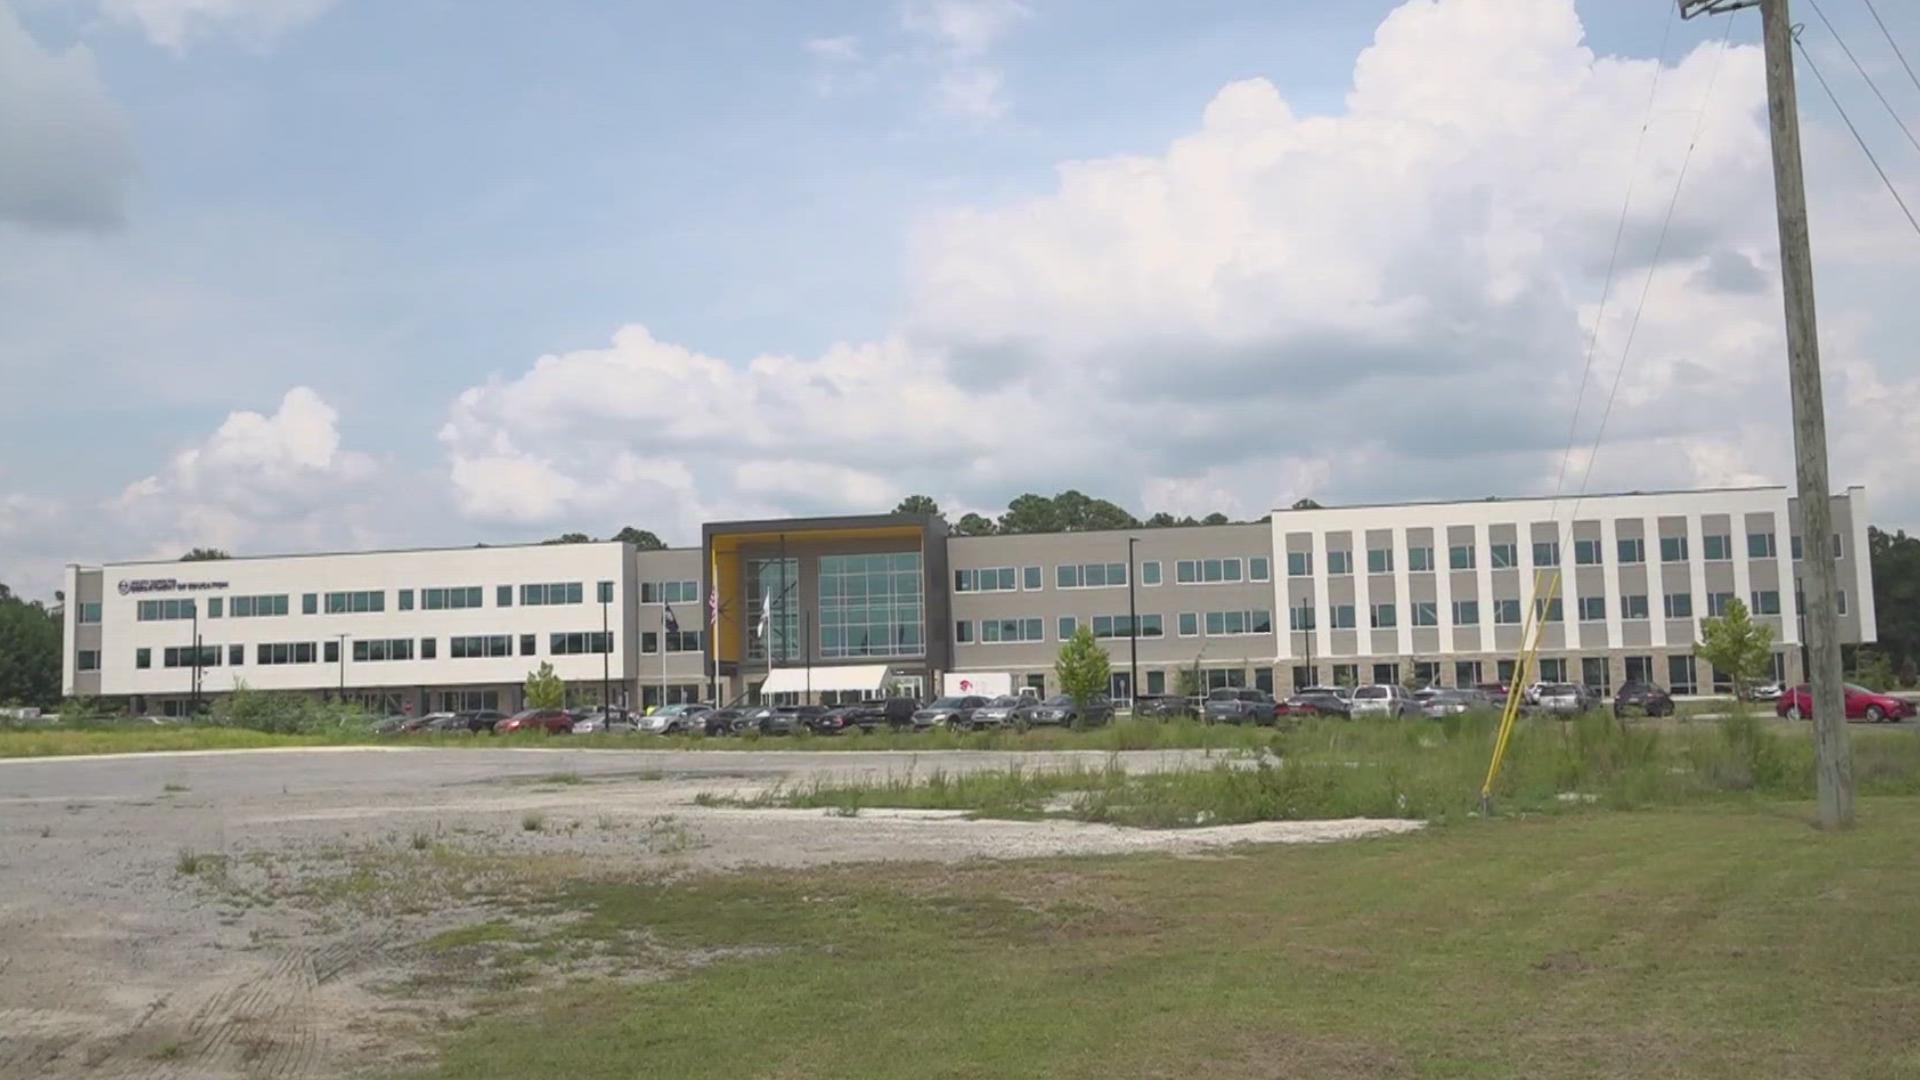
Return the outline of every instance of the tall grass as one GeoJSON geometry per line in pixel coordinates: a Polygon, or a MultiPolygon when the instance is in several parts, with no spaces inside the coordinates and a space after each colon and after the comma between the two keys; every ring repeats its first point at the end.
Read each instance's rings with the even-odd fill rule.
{"type": "MultiPolygon", "coordinates": [[[[1314,722],[1285,734],[1273,743],[1207,767],[1129,774],[1113,760],[1104,768],[1010,769],[952,775],[942,772],[855,782],[817,781],[792,789],[776,789],[752,800],[755,804],[830,808],[853,814],[863,807],[958,808],[993,817],[1029,817],[1051,813],[1078,819],[1144,827],[1183,827],[1256,821],[1364,817],[1409,818],[1443,822],[1476,814],[1498,721],[1492,716],[1466,716],[1441,722],[1314,722]]],[[[1599,713],[1571,721],[1524,721],[1516,727],[1491,803],[1498,814],[1555,813],[1596,805],[1624,809],[1746,797],[1805,799],[1814,795],[1813,744],[1802,736],[1770,732],[1757,720],[1734,717],[1716,724],[1670,729],[1619,725],[1599,713]]],[[[1852,741],[1861,794],[1920,794],[1920,740],[1903,733],[1862,733],[1852,741]]]]}

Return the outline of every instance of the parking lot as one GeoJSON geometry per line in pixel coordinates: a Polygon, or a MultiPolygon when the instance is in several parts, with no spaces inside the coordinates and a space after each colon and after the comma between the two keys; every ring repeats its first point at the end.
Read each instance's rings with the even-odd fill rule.
{"type": "MultiPolygon", "coordinates": [[[[457,998],[422,1000],[416,986],[430,936],[488,919],[484,906],[376,904],[356,888],[368,875],[411,860],[496,858],[527,866],[607,867],[663,875],[864,860],[947,860],[1156,850],[1196,851],[1244,842],[1325,840],[1409,827],[1409,823],[1272,823],[1179,832],[1144,832],[1058,821],[968,821],[951,814],[874,812],[847,819],[814,811],[719,809],[694,805],[701,792],[742,794],[809,778],[1106,762],[1100,753],[658,752],[654,751],[358,749],[165,754],[0,762],[0,1077],[184,1077],[332,1075],[422,1052],[420,1034],[464,1008],[457,998]]],[[[1202,759],[1201,750],[1122,754],[1128,769],[1161,769],[1202,759]]]]}

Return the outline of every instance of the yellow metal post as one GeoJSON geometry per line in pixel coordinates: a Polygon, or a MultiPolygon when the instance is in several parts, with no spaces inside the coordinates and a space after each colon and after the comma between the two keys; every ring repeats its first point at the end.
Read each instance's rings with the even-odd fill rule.
{"type": "Polygon", "coordinates": [[[1537,653],[1546,610],[1558,595],[1560,573],[1557,568],[1549,575],[1536,571],[1534,598],[1523,623],[1522,642],[1504,708],[1493,753],[1480,795],[1482,814],[1490,813],[1492,792],[1499,775],[1509,744],[1512,730],[1519,713],[1521,695],[1537,653]],[[1540,587],[1544,576],[1546,581],[1545,588],[1540,587]]]}

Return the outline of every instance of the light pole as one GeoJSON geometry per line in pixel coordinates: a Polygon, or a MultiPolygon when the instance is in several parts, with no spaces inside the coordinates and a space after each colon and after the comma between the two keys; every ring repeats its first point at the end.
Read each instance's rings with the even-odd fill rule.
{"type": "Polygon", "coordinates": [[[350,635],[345,633],[338,633],[336,636],[338,641],[337,648],[338,681],[337,700],[344,704],[344,674],[347,651],[346,642],[350,635]]]}
{"type": "Polygon", "coordinates": [[[1133,701],[1137,699],[1139,692],[1137,663],[1138,623],[1135,596],[1135,547],[1139,541],[1139,537],[1129,536],[1128,541],[1128,584],[1130,661],[1129,672],[1129,711],[1133,712],[1133,701]]]}
{"type": "Polygon", "coordinates": [[[190,665],[190,696],[188,714],[189,718],[197,715],[200,681],[201,641],[198,629],[198,606],[197,599],[192,599],[187,602],[191,605],[192,619],[191,631],[192,645],[192,653],[190,665]]]}
{"type": "Polygon", "coordinates": [[[1311,604],[1311,598],[1304,598],[1297,609],[1296,621],[1305,643],[1306,666],[1308,677],[1308,685],[1315,685],[1317,681],[1317,673],[1314,668],[1313,647],[1315,633],[1314,618],[1315,610],[1311,604]]]}
{"type": "Polygon", "coordinates": [[[602,591],[600,596],[603,613],[603,635],[600,644],[603,657],[603,673],[602,706],[603,723],[611,723],[610,677],[610,657],[612,646],[609,630],[609,610],[610,592],[602,591]]]}

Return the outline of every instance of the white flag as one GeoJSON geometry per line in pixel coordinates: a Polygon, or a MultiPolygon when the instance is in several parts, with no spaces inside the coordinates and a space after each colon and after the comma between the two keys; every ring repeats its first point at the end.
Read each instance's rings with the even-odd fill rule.
{"type": "Polygon", "coordinates": [[[762,606],[756,634],[764,640],[767,635],[770,624],[770,612],[771,598],[770,594],[764,594],[762,606]]]}

